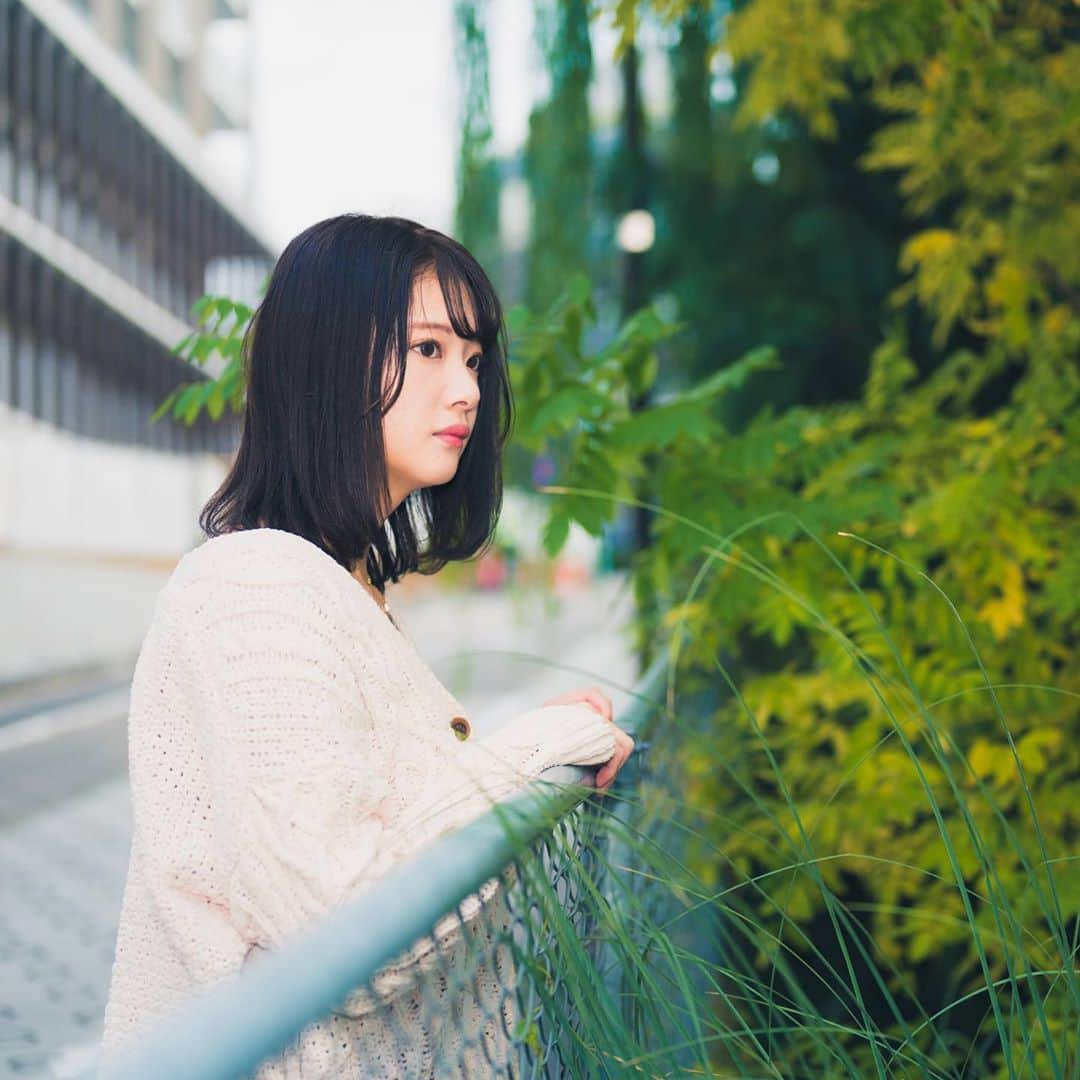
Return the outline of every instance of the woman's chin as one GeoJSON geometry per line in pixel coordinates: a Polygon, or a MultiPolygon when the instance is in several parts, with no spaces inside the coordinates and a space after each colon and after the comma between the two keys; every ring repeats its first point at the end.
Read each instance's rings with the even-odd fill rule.
{"type": "Polygon", "coordinates": [[[431,469],[426,476],[425,480],[416,486],[429,487],[437,487],[448,483],[453,480],[457,472],[456,465],[451,467],[435,468],[431,469]]]}

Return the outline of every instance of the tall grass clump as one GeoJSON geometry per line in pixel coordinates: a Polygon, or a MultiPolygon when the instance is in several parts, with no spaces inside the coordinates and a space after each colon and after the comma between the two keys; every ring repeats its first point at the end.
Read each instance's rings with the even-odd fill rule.
{"type": "MultiPolygon", "coordinates": [[[[701,569],[682,600],[692,610],[711,579],[746,580],[795,607],[805,636],[864,688],[866,706],[843,723],[811,715],[790,671],[782,694],[775,678],[750,673],[729,652],[702,663],[703,647],[683,631],[670,637],[643,761],[591,822],[586,857],[567,846],[563,858],[579,868],[573,890],[595,921],[591,938],[585,941],[539,863],[527,880],[558,943],[538,981],[557,987],[546,1007],[573,1019],[574,1075],[845,1077],[1068,1077],[1076,1075],[1080,980],[1076,959],[1080,893],[1073,836],[1054,827],[1069,791],[1046,790],[1046,768],[1024,739],[1031,718],[1010,716],[1005,684],[944,589],[920,575],[912,600],[942,606],[969,649],[970,663],[951,695],[928,689],[842,552],[873,552],[880,560],[903,561],[861,537],[847,536],[831,545],[792,519],[801,539],[819,554],[818,578],[863,607],[866,620],[852,633],[848,605],[828,606],[790,584],[780,567],[688,519],[703,541],[701,569]],[[987,778],[972,764],[972,747],[995,733],[1014,770],[987,778]],[[955,707],[971,696],[985,703],[988,729],[973,737],[955,707]]],[[[1048,685],[1024,687],[1050,710],[1063,701],[1075,719],[1076,692],[1048,685]]],[[[769,537],[770,517],[742,533],[769,537]]]]}

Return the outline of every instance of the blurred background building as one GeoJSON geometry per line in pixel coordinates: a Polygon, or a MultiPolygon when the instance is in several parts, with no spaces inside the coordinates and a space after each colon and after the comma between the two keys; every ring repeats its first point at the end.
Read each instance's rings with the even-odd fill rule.
{"type": "Polygon", "coordinates": [[[149,423],[154,409],[178,383],[207,376],[170,351],[189,330],[191,304],[207,291],[251,301],[271,264],[271,248],[251,218],[250,31],[244,5],[215,0],[85,0],[0,0],[0,594],[3,598],[0,685],[131,658],[145,629],[147,606],[165,568],[197,540],[196,514],[236,441],[236,419],[203,417],[191,428],[168,417],[149,423]],[[75,591],[84,602],[65,602],[75,591]]]}

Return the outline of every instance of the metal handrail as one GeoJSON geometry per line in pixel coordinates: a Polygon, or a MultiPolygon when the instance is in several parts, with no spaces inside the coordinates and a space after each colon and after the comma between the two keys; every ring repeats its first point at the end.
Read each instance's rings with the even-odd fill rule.
{"type": "MultiPolygon", "coordinates": [[[[530,845],[581,804],[590,795],[592,770],[574,766],[556,766],[516,796],[497,805],[467,826],[441,837],[379,880],[370,890],[327,914],[319,923],[278,951],[262,953],[235,976],[203,991],[139,1040],[114,1066],[94,1074],[102,1080],[144,1080],[149,1076],[166,1076],[173,1080],[229,1080],[252,1073],[260,1063],[280,1051],[309,1024],[328,1014],[359,986],[367,986],[380,969],[430,932],[440,919],[510,865],[530,845]]],[[[633,736],[641,753],[650,734],[656,688],[666,673],[666,662],[658,659],[641,680],[633,703],[619,722],[633,736]]],[[[613,786],[624,783],[625,766],[613,786]]]]}

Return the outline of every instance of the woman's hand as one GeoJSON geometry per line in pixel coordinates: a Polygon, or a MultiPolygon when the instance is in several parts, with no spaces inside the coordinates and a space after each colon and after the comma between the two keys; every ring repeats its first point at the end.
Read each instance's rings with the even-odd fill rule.
{"type": "Polygon", "coordinates": [[[598,769],[595,778],[596,787],[602,794],[609,788],[619,770],[629,758],[634,749],[634,739],[614,724],[611,699],[597,687],[589,687],[582,690],[572,691],[544,701],[543,705],[569,704],[579,702],[584,702],[592,707],[615,727],[616,748],[613,756],[598,769]]]}

